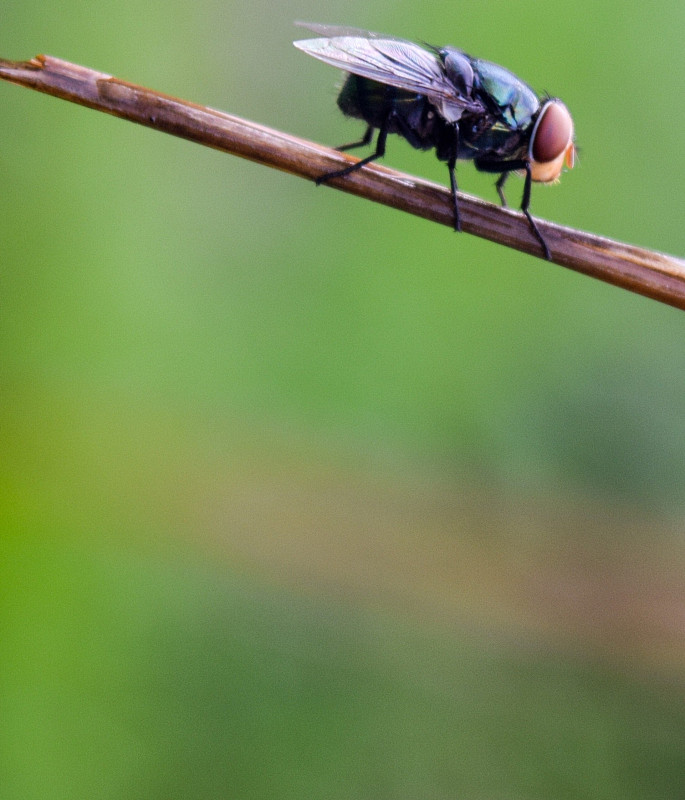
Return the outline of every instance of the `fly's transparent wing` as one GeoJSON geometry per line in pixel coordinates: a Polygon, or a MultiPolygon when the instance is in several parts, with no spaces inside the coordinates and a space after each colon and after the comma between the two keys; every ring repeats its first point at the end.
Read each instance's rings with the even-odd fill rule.
{"type": "MultiPolygon", "coordinates": [[[[446,105],[470,111],[482,111],[482,103],[464,96],[453,82],[449,80],[438,57],[418,45],[405,40],[388,38],[370,38],[364,31],[364,36],[354,35],[295,41],[294,46],[322,61],[345,71],[411,92],[424,95],[442,107],[446,105]]],[[[321,26],[322,31],[330,26],[321,26]]]]}
{"type": "Polygon", "coordinates": [[[296,21],[295,26],[306,29],[326,38],[343,37],[354,37],[370,39],[394,39],[395,37],[380,34],[353,27],[296,21]]]}

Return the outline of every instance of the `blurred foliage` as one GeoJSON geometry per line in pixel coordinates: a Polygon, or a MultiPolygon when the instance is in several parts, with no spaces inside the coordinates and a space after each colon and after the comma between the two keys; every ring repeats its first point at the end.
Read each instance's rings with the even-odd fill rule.
{"type": "MultiPolygon", "coordinates": [[[[580,637],[566,659],[528,617],[444,619],[424,625],[393,604],[405,588],[388,580],[380,601],[367,602],[381,556],[351,586],[329,574],[351,568],[344,558],[293,577],[273,564],[264,528],[300,533],[291,546],[314,553],[321,530],[339,524],[341,543],[377,528],[421,529],[425,492],[483,506],[482,517],[446,516],[444,536],[551,552],[577,538],[595,559],[598,542],[608,563],[623,552],[625,531],[660,558],[655,573],[682,562],[685,470],[683,313],[527,257],[275,172],[16,87],[0,85],[5,126],[0,158],[1,285],[0,356],[3,521],[0,795],[7,798],[284,796],[375,797],[674,797],[685,773],[683,674],[664,687],[631,662],[630,636],[617,663],[599,663],[580,637]],[[386,483],[408,498],[401,517],[383,489],[386,483]],[[522,515],[530,500],[560,512],[522,515]],[[273,488],[287,474],[287,502],[273,488]]],[[[681,3],[600,5],[486,2],[451,4],[178,3],[52,4],[9,0],[3,7],[0,56],[21,60],[42,51],[333,145],[354,138],[360,125],[342,118],[335,107],[336,72],[294,50],[294,18],[342,23],[457,47],[504,64],[537,88],[563,97],[575,117],[581,164],[554,188],[534,187],[533,214],[681,256],[685,253],[681,194],[682,78],[679,56],[685,10],[681,3]]],[[[387,163],[444,182],[445,165],[396,139],[388,145],[387,163]]],[[[458,172],[462,189],[495,200],[492,180],[465,165],[458,172]]],[[[467,563],[495,596],[499,588],[477,557],[467,563]]]]}

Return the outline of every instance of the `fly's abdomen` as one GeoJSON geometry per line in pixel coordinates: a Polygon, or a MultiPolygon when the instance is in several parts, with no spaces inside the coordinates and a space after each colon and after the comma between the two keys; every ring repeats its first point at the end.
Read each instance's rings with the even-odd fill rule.
{"type": "Polygon", "coordinates": [[[353,74],[348,74],[337,99],[338,107],[345,115],[363,120],[372,126],[380,129],[387,121],[387,133],[400,135],[408,141],[414,148],[427,150],[434,147],[434,130],[437,119],[436,112],[425,96],[406,91],[353,74]]]}

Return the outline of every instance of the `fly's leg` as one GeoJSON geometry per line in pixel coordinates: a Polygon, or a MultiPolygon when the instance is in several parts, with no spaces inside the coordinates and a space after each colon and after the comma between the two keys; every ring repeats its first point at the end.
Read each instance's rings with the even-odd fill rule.
{"type": "Polygon", "coordinates": [[[531,231],[541,246],[546,260],[551,260],[551,253],[534,220],[529,211],[532,177],[530,163],[524,159],[509,161],[500,161],[484,159],[475,159],[475,166],[479,171],[492,173],[499,172],[503,173],[496,183],[497,191],[505,206],[506,204],[503,191],[503,185],[510,171],[525,170],[525,180],[521,206],[521,210],[528,222],[531,231]]]}
{"type": "Polygon", "coordinates": [[[458,197],[458,188],[456,176],[456,165],[458,149],[458,129],[456,123],[454,126],[454,138],[450,148],[447,164],[450,178],[450,184],[452,201],[454,218],[454,229],[457,233],[461,231],[461,224],[459,212],[458,197]]]}
{"type": "MultiPolygon", "coordinates": [[[[439,140],[436,145],[437,156],[439,160],[446,162],[449,174],[450,182],[450,188],[453,213],[453,224],[455,232],[461,232],[461,222],[459,210],[458,193],[458,188],[456,174],[456,166],[459,150],[459,132],[458,123],[455,122],[442,131],[439,140]]],[[[421,147],[420,143],[414,146],[421,147]]]]}
{"type": "MultiPolygon", "coordinates": [[[[456,176],[456,164],[459,147],[459,132],[456,122],[452,127],[452,135],[448,138],[445,146],[439,148],[439,159],[447,161],[450,180],[450,185],[453,211],[454,229],[457,233],[461,231],[461,225],[458,202],[458,188],[456,176]]],[[[416,134],[409,126],[401,115],[391,112],[389,120],[393,118],[403,137],[416,148],[421,148],[421,143],[416,134]]]]}
{"type": "Polygon", "coordinates": [[[521,206],[521,210],[526,217],[533,233],[542,247],[544,254],[546,260],[551,261],[551,255],[548,247],[529,211],[532,177],[530,164],[526,161],[525,168],[526,174],[523,194],[521,206]]]}
{"type": "Polygon", "coordinates": [[[449,159],[447,164],[450,178],[450,182],[454,219],[454,228],[455,232],[461,232],[461,225],[458,202],[458,190],[455,167],[456,165],[456,156],[449,159]]]}
{"type": "MultiPolygon", "coordinates": [[[[327,173],[314,180],[317,186],[332,179],[343,177],[360,169],[367,164],[382,157],[385,153],[386,142],[390,121],[395,111],[391,110],[386,117],[383,122],[378,135],[375,152],[363,159],[345,168],[327,173]]],[[[370,126],[364,138],[374,129],[370,126]]]]}
{"type": "Polygon", "coordinates": [[[339,146],[334,149],[341,152],[369,145],[372,139],[374,127],[369,124],[363,136],[360,140],[339,146]]]}
{"type": "Polygon", "coordinates": [[[508,172],[503,172],[500,177],[497,181],[495,185],[498,194],[503,208],[504,207],[507,208],[508,204],[504,192],[504,186],[510,173],[508,172]]]}

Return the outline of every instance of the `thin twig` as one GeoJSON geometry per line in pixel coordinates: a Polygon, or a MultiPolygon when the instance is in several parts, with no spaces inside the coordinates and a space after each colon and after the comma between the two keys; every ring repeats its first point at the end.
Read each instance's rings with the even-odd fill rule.
{"type": "MultiPolygon", "coordinates": [[[[0,78],[270,166],[311,180],[354,162],[352,157],[326,147],[202,106],[174,98],[50,56],[40,55],[26,62],[0,61],[0,78]]],[[[555,263],[685,310],[685,260],[618,242],[544,221],[537,221],[538,226],[551,251],[555,263]]],[[[380,165],[372,164],[344,178],[330,181],[330,186],[450,226],[454,223],[450,193],[445,187],[392,170],[380,165]]],[[[521,214],[461,193],[459,198],[462,230],[540,257],[541,249],[521,214]]]]}

